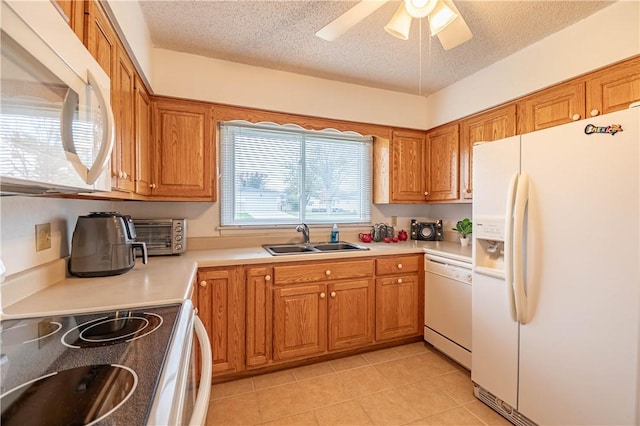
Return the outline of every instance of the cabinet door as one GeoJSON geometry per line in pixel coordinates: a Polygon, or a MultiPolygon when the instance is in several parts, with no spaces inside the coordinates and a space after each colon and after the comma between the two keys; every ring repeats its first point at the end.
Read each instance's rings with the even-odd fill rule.
{"type": "Polygon", "coordinates": [[[586,92],[587,98],[587,115],[594,116],[608,113],[628,108],[629,104],[640,99],[640,56],[633,59],[613,66],[589,76],[586,92]]]}
{"type": "Polygon", "coordinates": [[[454,124],[438,128],[427,133],[426,138],[426,150],[425,161],[427,170],[426,189],[427,189],[426,196],[427,201],[433,201],[458,200],[458,178],[459,172],[458,168],[459,154],[459,138],[458,125],[454,124]]]}
{"type": "Polygon", "coordinates": [[[80,40],[84,42],[84,0],[55,0],[54,3],[58,5],[60,11],[66,21],[80,40]]]}
{"type": "MultiPolygon", "coordinates": [[[[89,51],[109,77],[113,78],[115,73],[117,48],[117,36],[101,7],[97,1],[89,1],[86,3],[87,11],[87,40],[86,44],[89,51]]],[[[112,92],[112,103],[113,101],[113,90],[112,92]]]]}
{"type": "Polygon", "coordinates": [[[150,195],[152,190],[151,181],[151,154],[152,150],[151,141],[151,102],[143,82],[136,76],[135,91],[135,130],[136,136],[135,140],[136,156],[136,168],[135,192],[144,195],[150,195]]]}
{"type": "Polygon", "coordinates": [[[419,310],[420,284],[418,275],[402,275],[376,280],[376,340],[384,340],[420,334],[421,329],[419,310]]]}
{"type": "Polygon", "coordinates": [[[328,340],[329,350],[336,350],[365,345],[373,342],[375,325],[375,286],[373,280],[350,281],[328,284],[329,297],[328,304],[328,340]]]}
{"type": "Polygon", "coordinates": [[[244,287],[238,276],[237,268],[214,268],[198,270],[198,309],[199,315],[207,331],[212,347],[213,358],[212,363],[213,374],[217,375],[237,372],[242,370],[244,365],[244,287]]]}
{"type": "Polygon", "coordinates": [[[154,195],[181,197],[202,197],[214,201],[212,176],[213,158],[213,145],[211,133],[210,107],[205,104],[162,98],[154,98],[153,104],[153,120],[155,144],[153,177],[154,195]]]}
{"type": "Polygon", "coordinates": [[[327,312],[326,285],[322,284],[313,285],[295,286],[275,289],[273,293],[274,336],[273,343],[273,356],[276,361],[302,357],[311,355],[322,354],[327,349],[327,312]]]}
{"type": "Polygon", "coordinates": [[[134,125],[135,105],[135,70],[126,52],[122,46],[118,46],[115,76],[112,80],[112,95],[116,134],[114,148],[112,154],[112,188],[118,190],[129,192],[133,192],[135,188],[135,130],[134,125]]]}
{"type": "Polygon", "coordinates": [[[391,161],[392,167],[391,198],[392,202],[424,202],[427,174],[425,162],[425,136],[424,132],[401,131],[394,131],[392,140],[391,161]]]}
{"type": "Polygon", "coordinates": [[[526,133],[571,122],[585,117],[585,83],[582,81],[563,84],[544,90],[526,98],[520,102],[520,107],[518,112],[520,129],[519,134],[526,133]]]}
{"type": "Polygon", "coordinates": [[[516,104],[512,104],[466,119],[461,122],[460,135],[460,160],[461,180],[460,199],[471,199],[473,194],[473,188],[472,177],[473,171],[472,167],[473,161],[473,144],[477,142],[486,141],[493,141],[516,135],[516,104]]]}
{"type": "Polygon", "coordinates": [[[272,285],[273,271],[271,267],[261,267],[258,266],[246,268],[246,362],[247,368],[258,367],[266,364],[271,360],[272,342],[272,285]]]}

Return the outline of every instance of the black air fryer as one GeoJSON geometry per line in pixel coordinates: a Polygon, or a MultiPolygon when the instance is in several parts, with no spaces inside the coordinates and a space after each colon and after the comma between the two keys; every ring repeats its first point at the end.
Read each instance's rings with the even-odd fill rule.
{"type": "Polygon", "coordinates": [[[135,264],[135,248],[141,248],[143,255],[143,263],[147,264],[147,254],[145,242],[135,242],[136,234],[134,225],[130,216],[122,215],[116,212],[93,212],[86,216],[78,217],[72,240],[71,257],[69,263],[69,272],[73,275],[80,277],[98,277],[122,274],[133,268],[135,264]]]}

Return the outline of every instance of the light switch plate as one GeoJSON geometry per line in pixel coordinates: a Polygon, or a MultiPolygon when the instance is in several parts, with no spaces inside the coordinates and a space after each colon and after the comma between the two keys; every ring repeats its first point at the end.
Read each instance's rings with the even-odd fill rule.
{"type": "Polygon", "coordinates": [[[36,252],[52,248],[51,247],[51,223],[45,223],[43,224],[39,224],[35,225],[36,248],[36,252]]]}

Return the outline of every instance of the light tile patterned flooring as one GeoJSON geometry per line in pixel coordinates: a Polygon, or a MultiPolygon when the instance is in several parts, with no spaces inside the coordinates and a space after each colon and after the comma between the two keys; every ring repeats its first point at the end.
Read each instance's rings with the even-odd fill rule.
{"type": "Polygon", "coordinates": [[[213,385],[206,426],[239,425],[343,425],[347,426],[370,425],[509,425],[509,423],[474,397],[469,372],[436,351],[428,344],[419,342],[406,345],[348,357],[220,384],[213,385]]]}

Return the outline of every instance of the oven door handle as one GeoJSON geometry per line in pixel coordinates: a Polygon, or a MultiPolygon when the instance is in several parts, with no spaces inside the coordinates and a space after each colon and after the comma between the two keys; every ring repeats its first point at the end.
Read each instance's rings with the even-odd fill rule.
{"type": "Polygon", "coordinates": [[[189,424],[191,426],[203,426],[205,423],[209,402],[211,383],[212,371],[212,351],[209,339],[205,327],[197,314],[194,318],[194,330],[199,343],[201,354],[201,374],[199,387],[192,415],[189,424]]]}

